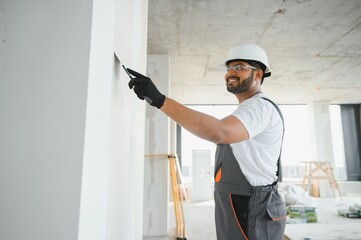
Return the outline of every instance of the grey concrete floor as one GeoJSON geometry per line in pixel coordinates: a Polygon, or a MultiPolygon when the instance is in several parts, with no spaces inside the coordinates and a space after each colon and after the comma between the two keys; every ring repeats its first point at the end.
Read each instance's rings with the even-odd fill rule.
{"type": "MultiPolygon", "coordinates": [[[[344,208],[355,203],[361,204],[361,195],[356,196],[343,196],[342,201],[338,198],[317,198],[316,210],[318,219],[318,223],[296,224],[287,224],[285,233],[289,239],[296,240],[303,240],[308,237],[313,240],[361,240],[361,218],[355,219],[350,219],[339,216],[337,212],[337,208],[344,208]]],[[[213,199],[209,201],[199,202],[184,202],[184,209],[185,221],[187,229],[187,239],[192,240],[216,240],[214,221],[214,204],[213,199]]],[[[173,205],[170,205],[170,224],[169,236],[150,238],[144,238],[144,240],[176,240],[174,214],[173,205]]]]}
{"type": "MultiPolygon", "coordinates": [[[[213,198],[212,200],[206,201],[195,202],[189,201],[183,203],[184,216],[185,220],[186,228],[186,235],[187,239],[192,240],[216,240],[216,236],[214,220],[214,203],[213,198]]],[[[158,237],[144,237],[143,240],[172,240],[176,239],[176,227],[174,215],[174,211],[173,204],[170,204],[169,213],[169,227],[170,227],[168,236],[158,237]]]]}
{"type": "Polygon", "coordinates": [[[317,198],[317,202],[316,209],[318,221],[317,223],[298,224],[287,224],[286,229],[286,235],[293,240],[301,240],[309,238],[313,240],[361,240],[361,218],[352,219],[343,217],[338,215],[337,210],[340,208],[348,208],[348,206],[356,203],[361,204],[361,196],[343,196],[341,201],[339,198],[317,198]]]}

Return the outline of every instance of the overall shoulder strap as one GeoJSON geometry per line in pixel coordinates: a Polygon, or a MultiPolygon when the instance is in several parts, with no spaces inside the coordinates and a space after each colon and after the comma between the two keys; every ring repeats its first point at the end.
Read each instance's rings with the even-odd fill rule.
{"type": "Polygon", "coordinates": [[[275,107],[281,118],[283,126],[283,130],[282,137],[280,153],[277,164],[278,169],[276,174],[278,178],[272,185],[273,185],[277,184],[278,180],[282,181],[281,161],[281,157],[283,141],[284,133],[285,129],[284,120],[281,110],[279,108],[276,103],[275,103],[269,99],[264,97],[260,97],[263,99],[269,102],[275,107]]]}
{"type": "Polygon", "coordinates": [[[279,108],[278,105],[271,100],[267,98],[263,97],[260,97],[263,99],[269,102],[275,107],[281,118],[282,119],[283,127],[284,129],[284,119],[282,113],[279,108]]]}

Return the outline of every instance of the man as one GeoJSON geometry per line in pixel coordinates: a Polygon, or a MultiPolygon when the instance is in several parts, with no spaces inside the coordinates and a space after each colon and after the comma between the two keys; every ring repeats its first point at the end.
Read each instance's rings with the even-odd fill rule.
{"type": "Polygon", "coordinates": [[[277,190],[279,159],[281,152],[284,128],[282,115],[277,106],[261,92],[261,85],[265,77],[269,77],[271,72],[266,53],[262,48],[255,44],[246,43],[237,45],[229,50],[227,59],[225,63],[227,71],[225,75],[227,90],[235,95],[239,103],[238,108],[230,115],[220,120],[208,115],[192,110],[160,93],[150,79],[130,69],[129,72],[135,77],[129,83],[129,87],[133,89],[140,99],[145,99],[153,106],[158,108],[183,127],[197,136],[217,144],[215,170],[215,215],[217,240],[260,239],[283,239],[287,211],[284,203],[277,190]]]}

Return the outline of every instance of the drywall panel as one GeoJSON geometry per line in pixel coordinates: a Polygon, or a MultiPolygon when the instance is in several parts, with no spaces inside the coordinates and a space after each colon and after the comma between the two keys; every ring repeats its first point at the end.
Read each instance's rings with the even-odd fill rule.
{"type": "Polygon", "coordinates": [[[103,239],[106,237],[108,192],[110,184],[108,180],[109,170],[108,166],[111,158],[111,127],[112,113],[111,109],[113,102],[111,94],[113,81],[117,81],[113,77],[112,66],[116,64],[113,51],[114,37],[114,6],[113,1],[93,1],[91,40],[88,87],[84,147],[84,151],[81,198],[79,227],[79,240],[84,239],[103,239]]]}
{"type": "Polygon", "coordinates": [[[143,190],[144,133],[145,103],[139,100],[127,86],[128,79],[121,69],[121,62],[142,72],[146,69],[147,1],[116,1],[112,0],[47,2],[41,1],[0,1],[0,150],[0,213],[0,239],[14,240],[21,239],[53,240],[92,239],[142,239],[143,190]],[[127,22],[130,28],[117,30],[119,21],[127,22]],[[114,53],[115,49],[127,49],[118,60],[114,53]],[[120,42],[113,41],[121,38],[120,42]]]}
{"type": "Polygon", "coordinates": [[[142,238],[143,208],[144,129],[145,120],[145,103],[137,98],[128,86],[129,79],[122,69],[121,64],[145,73],[146,63],[147,1],[134,1],[94,0],[92,26],[88,91],[85,133],[84,160],[79,227],[79,240],[118,239],[136,240],[142,238]],[[125,21],[127,28],[122,27],[125,21]]]}
{"type": "Polygon", "coordinates": [[[84,137],[84,130],[88,73],[92,1],[33,1],[10,0],[12,1],[0,1],[1,28],[0,55],[0,166],[0,239],[13,240],[24,239],[51,240],[77,240],[84,137]]]}

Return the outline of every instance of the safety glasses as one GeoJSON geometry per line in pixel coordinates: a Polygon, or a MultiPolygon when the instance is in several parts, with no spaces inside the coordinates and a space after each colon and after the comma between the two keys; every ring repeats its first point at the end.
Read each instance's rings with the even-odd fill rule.
{"type": "Polygon", "coordinates": [[[233,69],[234,70],[237,72],[244,71],[248,69],[251,69],[258,70],[258,69],[252,66],[248,65],[238,64],[236,64],[232,66],[226,66],[226,71],[229,72],[233,69]]]}

